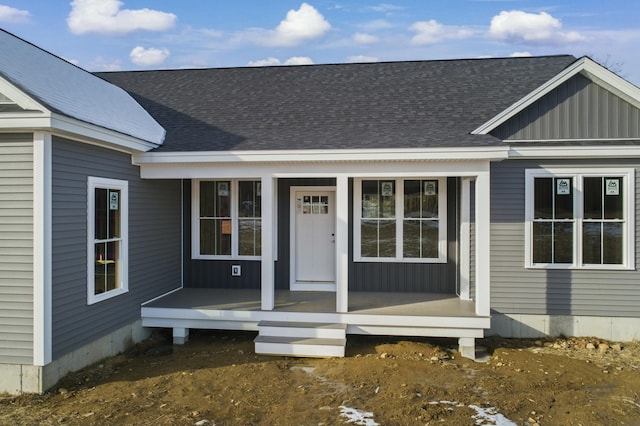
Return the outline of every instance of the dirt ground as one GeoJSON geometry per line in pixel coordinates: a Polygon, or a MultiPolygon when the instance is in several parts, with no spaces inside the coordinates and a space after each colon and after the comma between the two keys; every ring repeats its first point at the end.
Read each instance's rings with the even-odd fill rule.
{"type": "Polygon", "coordinates": [[[313,359],[259,356],[253,352],[253,332],[192,331],[191,339],[184,347],[172,347],[169,333],[161,332],[125,353],[68,376],[46,395],[0,396],[0,424],[5,425],[327,425],[343,424],[379,425],[512,425],[640,425],[640,344],[607,342],[584,338],[558,339],[543,341],[488,338],[477,342],[487,348],[489,362],[478,363],[462,358],[455,349],[456,340],[440,339],[348,336],[347,357],[340,359],[313,359]]]}

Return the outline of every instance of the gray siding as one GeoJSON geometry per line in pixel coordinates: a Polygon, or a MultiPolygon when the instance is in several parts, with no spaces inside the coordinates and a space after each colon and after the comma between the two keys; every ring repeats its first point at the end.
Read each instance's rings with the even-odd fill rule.
{"type": "Polygon", "coordinates": [[[541,167],[575,167],[579,169],[589,167],[636,167],[636,175],[636,266],[638,262],[640,234],[638,230],[640,207],[638,203],[640,160],[602,161],[551,161],[539,162],[519,160],[509,160],[493,164],[491,168],[491,306],[495,311],[506,313],[601,316],[621,316],[640,317],[640,271],[558,270],[524,269],[525,255],[525,169],[541,167]]]}
{"type": "Polygon", "coordinates": [[[581,75],[576,75],[493,131],[492,135],[504,140],[554,140],[571,139],[576,140],[593,139],[640,138],[640,111],[624,100],[581,75]]]}
{"type": "Polygon", "coordinates": [[[32,134],[0,135],[0,363],[19,364],[32,364],[33,360],[33,143],[32,134]]]}
{"type": "Polygon", "coordinates": [[[52,309],[53,325],[53,358],[57,358],[140,318],[140,303],[180,286],[181,278],[180,253],[180,181],[140,180],[138,167],[132,166],[129,154],[109,150],[90,145],[54,138],[53,145],[52,186],[53,233],[52,237],[53,291],[52,309]],[[129,293],[87,306],[87,223],[87,176],[127,180],[129,185],[129,293]]]}

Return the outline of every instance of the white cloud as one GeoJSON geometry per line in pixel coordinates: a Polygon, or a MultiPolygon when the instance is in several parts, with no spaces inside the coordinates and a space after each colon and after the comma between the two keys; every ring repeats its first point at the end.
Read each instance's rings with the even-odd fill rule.
{"type": "Polygon", "coordinates": [[[378,19],[372,21],[366,22],[359,25],[360,28],[367,31],[372,31],[391,28],[394,26],[389,21],[382,19],[378,19]]]}
{"type": "Polygon", "coordinates": [[[365,33],[358,33],[354,34],[353,39],[356,43],[361,44],[371,44],[375,43],[379,41],[379,38],[373,35],[365,33]]]}
{"type": "Polygon", "coordinates": [[[380,59],[378,58],[373,56],[357,55],[353,55],[355,56],[350,56],[347,58],[348,62],[356,62],[360,63],[367,62],[376,62],[380,59]]]}
{"type": "Polygon", "coordinates": [[[289,10],[285,19],[281,21],[275,30],[266,31],[266,35],[261,31],[256,36],[255,41],[260,44],[271,46],[293,46],[298,45],[307,40],[315,39],[324,35],[331,27],[330,23],[325,19],[323,15],[312,6],[303,2],[298,10],[289,10]]]}
{"type": "Polygon", "coordinates": [[[528,51],[517,51],[512,53],[508,56],[513,57],[530,57],[533,55],[528,51]]]}
{"type": "Polygon", "coordinates": [[[174,14],[145,8],[133,10],[129,9],[121,9],[123,2],[116,0],[72,0],[71,9],[67,21],[69,28],[74,34],[96,33],[118,35],[123,35],[137,30],[164,31],[173,27],[177,18],[174,14]]]}
{"type": "Polygon", "coordinates": [[[120,60],[110,61],[103,57],[99,56],[92,61],[86,69],[90,71],[98,72],[103,71],[120,71],[122,68],[120,60]]]}
{"type": "Polygon", "coordinates": [[[156,66],[161,64],[169,57],[170,53],[168,49],[150,48],[146,49],[140,46],[138,46],[131,50],[129,55],[131,62],[139,66],[156,66]]]}
{"type": "Polygon", "coordinates": [[[314,64],[313,60],[309,57],[295,56],[288,59],[283,63],[279,59],[274,57],[270,57],[265,59],[255,61],[251,61],[246,65],[254,67],[272,66],[285,65],[309,65],[314,64]]]}
{"type": "Polygon", "coordinates": [[[411,39],[411,43],[420,45],[429,44],[434,44],[449,39],[462,39],[471,37],[473,33],[471,30],[462,27],[450,26],[446,26],[434,20],[427,21],[414,22],[409,28],[417,34],[411,39]]]}
{"type": "Polygon", "coordinates": [[[26,10],[23,10],[4,5],[0,5],[0,22],[17,23],[23,23],[28,22],[30,16],[30,12],[26,10]]]}
{"type": "Polygon", "coordinates": [[[375,6],[370,7],[370,9],[376,12],[390,12],[404,9],[404,7],[396,5],[384,3],[382,3],[375,6]]]}
{"type": "Polygon", "coordinates": [[[580,41],[585,40],[583,36],[577,32],[562,32],[562,22],[544,11],[537,14],[516,10],[504,11],[492,18],[489,33],[493,37],[504,40],[509,40],[529,42],[533,43],[563,41],[580,41]]]}

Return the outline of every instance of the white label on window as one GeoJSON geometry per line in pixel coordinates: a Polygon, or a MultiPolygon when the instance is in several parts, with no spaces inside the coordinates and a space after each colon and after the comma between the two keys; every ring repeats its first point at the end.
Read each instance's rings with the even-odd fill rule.
{"type": "Polygon", "coordinates": [[[257,196],[261,196],[261,182],[258,182],[256,186],[256,192],[257,196]]]}
{"type": "Polygon", "coordinates": [[[431,195],[437,195],[436,192],[436,181],[426,181],[424,184],[424,195],[430,196],[431,195]]]}
{"type": "Polygon", "coordinates": [[[382,182],[381,185],[381,195],[384,196],[393,196],[393,182],[382,182]]]}
{"type": "Polygon", "coordinates": [[[228,183],[226,182],[219,182],[218,185],[218,195],[221,196],[228,196],[229,194],[229,190],[228,183]]]}
{"type": "Polygon", "coordinates": [[[607,179],[605,180],[606,186],[606,195],[615,195],[615,196],[619,195],[619,179],[607,179]]]}
{"type": "Polygon", "coordinates": [[[119,199],[119,195],[118,192],[110,192],[109,199],[110,210],[118,210],[119,199]]]}
{"type": "Polygon", "coordinates": [[[570,179],[557,179],[557,195],[569,195],[571,192],[570,179]]]}

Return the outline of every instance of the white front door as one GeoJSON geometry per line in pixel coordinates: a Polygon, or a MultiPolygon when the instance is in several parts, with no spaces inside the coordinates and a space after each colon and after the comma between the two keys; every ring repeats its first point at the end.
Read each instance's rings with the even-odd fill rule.
{"type": "Polygon", "coordinates": [[[293,214],[291,219],[294,220],[291,256],[292,268],[292,277],[291,290],[300,290],[335,291],[335,190],[329,190],[316,188],[292,189],[293,214]]]}

